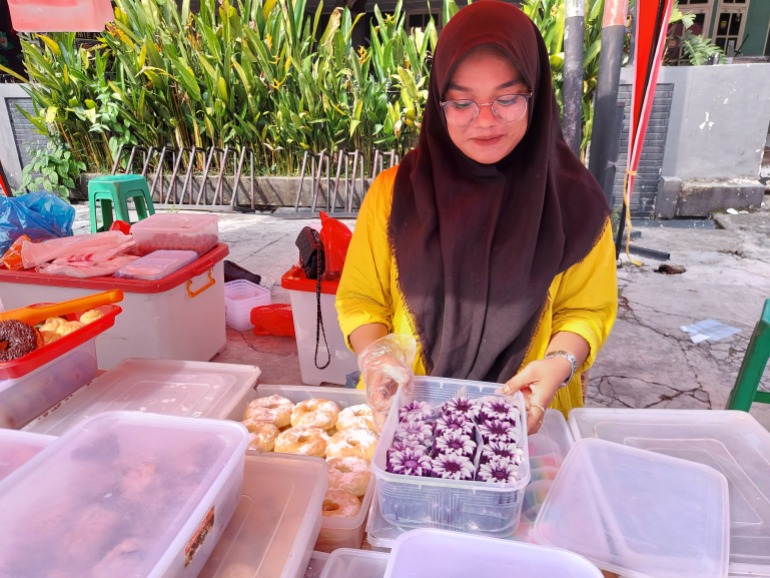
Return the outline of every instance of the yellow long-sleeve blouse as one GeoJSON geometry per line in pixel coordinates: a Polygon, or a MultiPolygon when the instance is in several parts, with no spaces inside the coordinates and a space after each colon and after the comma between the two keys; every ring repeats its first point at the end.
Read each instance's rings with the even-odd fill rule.
{"type": "MultiPolygon", "coordinates": [[[[336,305],[340,326],[350,348],[349,336],[357,328],[368,323],[382,323],[390,332],[417,336],[414,325],[398,283],[398,272],[388,239],[388,226],[396,171],[395,167],[379,174],[368,191],[360,209],[336,296],[336,305]]],[[[590,345],[590,354],[568,386],[560,389],[550,406],[567,414],[571,408],[583,406],[584,393],[580,375],[591,366],[610,332],[617,313],[617,290],[615,250],[609,221],[593,249],[583,260],[556,276],[550,286],[545,306],[522,366],[543,356],[553,335],[565,331],[581,335],[590,345]]],[[[419,349],[413,367],[415,375],[425,375],[426,370],[422,363],[419,349]]]]}

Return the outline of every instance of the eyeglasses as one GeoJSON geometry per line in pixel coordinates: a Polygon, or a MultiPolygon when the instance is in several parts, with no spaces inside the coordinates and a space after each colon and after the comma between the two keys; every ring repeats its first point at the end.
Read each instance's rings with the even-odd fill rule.
{"type": "Polygon", "coordinates": [[[502,95],[487,103],[479,103],[471,99],[465,99],[444,101],[440,103],[448,122],[459,127],[467,126],[476,120],[482,106],[490,106],[493,114],[499,122],[514,122],[520,120],[526,114],[528,101],[532,97],[532,93],[517,94],[502,95]]]}

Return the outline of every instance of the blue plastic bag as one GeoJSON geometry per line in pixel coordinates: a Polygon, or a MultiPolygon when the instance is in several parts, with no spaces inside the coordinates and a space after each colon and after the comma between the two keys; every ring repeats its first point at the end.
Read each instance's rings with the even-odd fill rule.
{"type": "Polygon", "coordinates": [[[76,212],[73,207],[52,193],[41,191],[29,193],[14,197],[7,197],[0,195],[0,254],[4,254],[10,245],[22,234],[28,235],[32,241],[38,241],[72,235],[72,226],[76,212]]]}

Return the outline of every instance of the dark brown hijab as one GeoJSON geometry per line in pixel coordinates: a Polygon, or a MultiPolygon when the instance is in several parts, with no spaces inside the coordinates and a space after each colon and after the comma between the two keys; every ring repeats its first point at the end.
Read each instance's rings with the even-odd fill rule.
{"type": "Polygon", "coordinates": [[[552,92],[548,55],[543,40],[532,21],[516,7],[497,0],[479,0],[460,10],[442,30],[435,55],[418,147],[404,158],[396,177],[389,233],[399,273],[399,283],[409,310],[414,317],[427,371],[432,375],[503,383],[518,371],[528,348],[554,276],[585,258],[598,239],[609,210],[599,185],[566,144],[561,131],[558,107],[552,92]],[[534,94],[528,110],[528,131],[515,149],[496,165],[482,165],[468,158],[451,142],[439,102],[459,61],[473,49],[487,44],[508,56],[534,94]]]}

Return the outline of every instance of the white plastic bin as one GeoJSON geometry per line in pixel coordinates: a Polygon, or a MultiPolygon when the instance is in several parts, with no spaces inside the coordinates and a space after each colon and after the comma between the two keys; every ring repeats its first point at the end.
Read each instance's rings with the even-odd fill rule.
{"type": "MultiPolygon", "coordinates": [[[[315,551],[330,552],[338,548],[359,548],[363,542],[365,530],[366,519],[375,489],[373,475],[364,497],[361,501],[361,509],[357,515],[349,518],[341,517],[329,517],[323,518],[319,535],[315,547],[315,551]]],[[[249,397],[266,397],[272,395],[279,395],[287,398],[296,403],[310,398],[324,398],[335,402],[342,408],[365,403],[365,391],[347,388],[303,386],[258,384],[256,393],[250,392],[249,397]]]]}
{"type": "Polygon", "coordinates": [[[356,356],[348,348],[338,322],[335,301],[338,281],[323,281],[321,285],[321,312],[328,348],[324,343],[323,334],[317,331],[318,315],[316,280],[308,279],[300,267],[294,265],[281,279],[282,287],[288,291],[290,298],[301,374],[303,382],[310,385],[319,385],[324,382],[334,384],[345,385],[349,374],[358,371],[356,356]],[[316,344],[318,340],[318,364],[316,364],[316,344]],[[319,367],[325,364],[329,360],[327,367],[319,367]]]}
{"type": "Polygon", "coordinates": [[[34,271],[20,271],[0,270],[0,297],[7,308],[18,308],[36,302],[62,301],[109,289],[119,288],[124,292],[124,298],[120,305],[123,311],[112,328],[96,338],[96,346],[101,369],[109,369],[125,358],[177,359],[209,361],[226,346],[224,287],[224,259],[228,253],[228,246],[220,243],[212,250],[167,277],[154,281],[105,277],[82,279],[57,275],[40,274],[34,271]]]}
{"type": "MultiPolygon", "coordinates": [[[[414,381],[411,395],[407,397],[402,388],[397,392],[389,415],[380,437],[372,466],[381,513],[385,520],[396,526],[416,528],[428,527],[506,537],[514,532],[519,522],[526,486],[530,480],[529,459],[525,425],[521,422],[520,442],[524,461],[518,466],[517,481],[510,483],[497,483],[451,480],[403,475],[386,472],[387,454],[393,440],[398,421],[398,408],[412,400],[424,401],[436,406],[462,392],[470,399],[492,396],[500,388],[499,384],[418,376],[414,381]]],[[[518,392],[513,399],[522,416],[526,416],[523,395],[518,392]]]]}
{"type": "Polygon", "coordinates": [[[270,305],[272,301],[270,291],[266,288],[244,279],[225,282],[225,313],[227,326],[239,331],[246,331],[254,328],[251,320],[251,310],[256,307],[270,305]]]}

